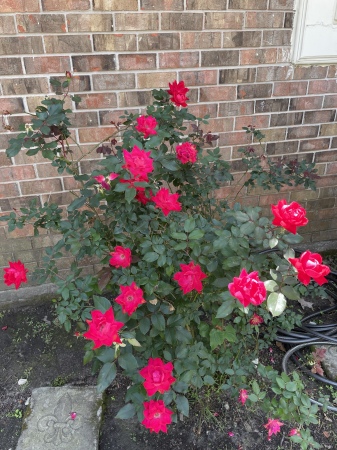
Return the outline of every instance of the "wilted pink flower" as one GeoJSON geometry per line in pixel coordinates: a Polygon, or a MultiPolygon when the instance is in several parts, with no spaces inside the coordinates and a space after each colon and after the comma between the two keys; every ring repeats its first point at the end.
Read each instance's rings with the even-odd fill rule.
{"type": "Polygon", "coordinates": [[[234,432],[230,431],[229,430],[228,435],[229,437],[233,437],[234,436],[234,432]]]}
{"type": "Polygon", "coordinates": [[[294,428],[295,429],[291,429],[289,432],[288,436],[293,436],[295,435],[300,436],[300,433],[298,429],[294,428]]]}
{"type": "Polygon", "coordinates": [[[105,177],[102,175],[95,176],[93,177],[104,189],[109,190],[111,189],[111,187],[108,181],[111,181],[115,179],[119,176],[117,173],[111,173],[106,177],[105,177]]]}
{"type": "Polygon", "coordinates": [[[77,418],[77,413],[75,412],[71,412],[70,415],[71,420],[75,420],[76,416],[77,418]]]}
{"type": "Polygon", "coordinates": [[[254,313],[250,320],[249,321],[250,324],[254,326],[255,325],[257,326],[263,323],[264,321],[262,317],[255,313],[254,313]]]}
{"type": "Polygon", "coordinates": [[[245,404],[248,398],[248,394],[247,390],[243,389],[241,389],[239,393],[239,395],[238,402],[239,400],[242,404],[243,405],[245,404]]]}
{"type": "Polygon", "coordinates": [[[268,423],[264,425],[263,425],[268,431],[268,440],[271,440],[271,436],[280,432],[280,427],[284,425],[283,423],[276,419],[268,419],[268,423]]]}

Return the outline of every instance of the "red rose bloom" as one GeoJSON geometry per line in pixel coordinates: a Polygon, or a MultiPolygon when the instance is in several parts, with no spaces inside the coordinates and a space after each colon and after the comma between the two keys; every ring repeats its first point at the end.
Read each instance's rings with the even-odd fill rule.
{"type": "Polygon", "coordinates": [[[228,288],[231,294],[245,307],[246,307],[250,304],[257,306],[263,302],[266,298],[267,292],[264,283],[260,281],[257,271],[247,274],[246,270],[243,268],[239,276],[240,277],[234,277],[233,282],[228,284],[228,288]]]}
{"type": "Polygon", "coordinates": [[[114,343],[122,343],[118,334],[118,332],[125,324],[121,322],[115,321],[114,314],[111,306],[104,314],[100,310],[95,310],[91,312],[92,320],[86,320],[89,326],[89,330],[82,335],[86,338],[94,341],[94,345],[93,349],[97,349],[103,345],[110,346],[114,343]]]}
{"type": "Polygon", "coordinates": [[[259,325],[263,323],[264,321],[262,317],[255,313],[254,313],[252,317],[249,321],[250,324],[253,325],[259,325]]]}
{"type": "Polygon", "coordinates": [[[181,272],[176,273],[172,278],[177,281],[183,292],[183,294],[187,294],[193,290],[195,290],[200,293],[203,288],[201,281],[208,276],[204,273],[203,273],[199,265],[196,265],[192,260],[188,265],[180,264],[181,272]]]}
{"type": "MultiPolygon", "coordinates": [[[[145,205],[152,200],[150,199],[152,198],[148,198],[145,194],[145,188],[143,187],[135,187],[137,192],[135,199],[144,205],[145,205]]],[[[150,191],[150,195],[152,196],[152,191],[150,191]]]]}
{"type": "Polygon", "coordinates": [[[129,286],[120,286],[121,294],[115,299],[116,303],[120,304],[122,307],[122,312],[127,314],[131,316],[138,306],[146,302],[143,297],[143,293],[142,289],[137,286],[135,282],[131,282],[133,283],[129,286]]]}
{"type": "Polygon", "coordinates": [[[311,279],[315,280],[319,285],[321,285],[329,281],[324,277],[330,273],[330,268],[327,266],[322,264],[322,256],[317,253],[311,253],[308,249],[298,258],[289,258],[289,262],[294,266],[298,273],[297,276],[299,281],[306,285],[310,283],[311,279]]]}
{"type": "Polygon", "coordinates": [[[173,411],[166,408],[163,400],[151,400],[148,402],[144,402],[144,419],[141,423],[152,432],[159,433],[159,431],[167,432],[167,425],[172,422],[172,417],[173,411]]]}
{"type": "Polygon", "coordinates": [[[243,405],[245,404],[248,398],[248,394],[247,390],[243,389],[241,389],[239,393],[239,395],[238,402],[239,400],[242,404],[243,405]]]}
{"type": "Polygon", "coordinates": [[[116,246],[113,252],[109,254],[113,257],[109,260],[109,264],[117,268],[121,267],[125,268],[130,266],[131,264],[131,249],[120,246],[116,246]]]}
{"type": "Polygon", "coordinates": [[[178,202],[179,194],[170,194],[168,189],[166,188],[161,188],[151,199],[156,205],[157,207],[161,209],[164,215],[166,216],[172,211],[181,211],[182,207],[182,205],[178,202]]]}
{"type": "Polygon", "coordinates": [[[147,181],[148,179],[147,174],[154,170],[153,163],[153,159],[150,157],[151,151],[140,150],[137,146],[134,146],[131,152],[129,152],[123,148],[123,152],[125,163],[122,167],[130,171],[130,173],[137,179],[134,181],[147,181]]]}
{"type": "Polygon", "coordinates": [[[4,282],[8,287],[12,284],[16,285],[15,286],[15,290],[19,288],[22,282],[27,282],[27,277],[26,275],[28,271],[20,260],[16,261],[18,262],[9,262],[9,268],[4,268],[4,282]]]}
{"type": "Polygon", "coordinates": [[[151,135],[155,135],[158,133],[155,129],[156,125],[157,127],[157,122],[155,118],[151,116],[141,116],[137,118],[137,124],[138,124],[135,128],[137,131],[144,134],[144,138],[146,139],[151,135]]]}
{"type": "Polygon", "coordinates": [[[271,205],[272,212],[274,216],[272,223],[273,225],[280,226],[284,228],[291,233],[296,234],[297,227],[304,226],[308,223],[308,219],[305,217],[306,211],[303,207],[296,202],[292,202],[287,206],[287,201],[283,199],[279,201],[277,205],[271,205]]]}
{"type": "Polygon", "coordinates": [[[179,145],[176,147],[176,151],[177,157],[183,164],[190,163],[195,163],[197,160],[197,151],[196,147],[192,144],[188,142],[186,142],[179,145]]]}
{"type": "Polygon", "coordinates": [[[169,390],[172,383],[173,383],[177,380],[172,376],[173,367],[174,368],[171,362],[165,364],[160,358],[150,358],[147,366],[140,370],[139,373],[146,380],[143,384],[148,396],[154,395],[158,390],[161,394],[169,390]]]}
{"type": "Polygon", "coordinates": [[[170,100],[177,106],[180,106],[187,107],[187,103],[185,102],[190,99],[188,98],[187,98],[185,94],[189,91],[189,89],[185,87],[184,81],[180,81],[178,84],[176,80],[172,83],[169,83],[169,88],[168,92],[171,96],[170,100]]]}
{"type": "Polygon", "coordinates": [[[268,431],[268,440],[271,440],[271,436],[280,432],[280,427],[283,425],[285,425],[276,419],[268,419],[268,423],[264,425],[263,425],[268,431]]]}

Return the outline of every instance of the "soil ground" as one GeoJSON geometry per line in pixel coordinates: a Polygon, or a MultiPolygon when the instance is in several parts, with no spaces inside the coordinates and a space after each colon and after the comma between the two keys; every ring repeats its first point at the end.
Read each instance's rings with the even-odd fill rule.
{"type": "MultiPolygon", "coordinates": [[[[96,379],[91,373],[91,367],[82,365],[84,340],[77,338],[71,333],[67,333],[58,325],[52,304],[48,303],[37,306],[28,306],[0,312],[0,450],[14,450],[21,432],[25,403],[34,388],[45,386],[60,386],[66,384],[77,386],[86,385],[95,385],[96,379]],[[28,379],[26,383],[20,386],[18,379],[28,379]]],[[[263,412],[246,405],[243,407],[238,401],[223,393],[216,395],[209,391],[190,397],[191,410],[189,418],[169,426],[169,433],[152,434],[135,420],[122,421],[114,418],[119,409],[123,406],[128,380],[119,374],[112,386],[106,391],[104,419],[101,429],[100,450],[169,450],[180,449],[213,450],[299,450],[299,445],[290,442],[287,436],[292,425],[287,424],[281,428],[281,432],[270,441],[267,440],[267,433],[263,426],[268,419],[263,412]]],[[[337,450],[337,430],[335,425],[336,415],[330,412],[319,411],[319,424],[310,427],[315,440],[321,444],[322,449],[337,450]]],[[[260,358],[280,371],[283,354],[280,348],[274,344],[271,352],[266,349],[260,358]]],[[[318,387],[317,383],[309,384],[309,388],[315,391],[318,387]]]]}

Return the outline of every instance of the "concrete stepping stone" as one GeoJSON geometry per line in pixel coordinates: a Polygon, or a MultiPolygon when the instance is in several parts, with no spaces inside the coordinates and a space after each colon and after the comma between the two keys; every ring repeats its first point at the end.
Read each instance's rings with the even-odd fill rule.
{"type": "Polygon", "coordinates": [[[25,415],[22,432],[16,450],[98,450],[99,431],[102,415],[102,394],[97,393],[96,387],[44,387],[33,390],[28,411],[25,415]]]}
{"type": "Polygon", "coordinates": [[[323,361],[322,362],[322,366],[328,378],[334,381],[337,381],[337,346],[335,345],[320,345],[319,348],[325,348],[326,350],[325,356],[323,361]]]}

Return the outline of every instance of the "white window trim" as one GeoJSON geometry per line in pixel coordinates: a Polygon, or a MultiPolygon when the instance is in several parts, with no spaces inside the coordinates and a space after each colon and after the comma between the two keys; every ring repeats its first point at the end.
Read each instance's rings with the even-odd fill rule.
{"type": "MultiPolygon", "coordinates": [[[[325,65],[333,64],[337,63],[337,55],[328,55],[320,56],[320,55],[305,57],[301,56],[302,47],[303,43],[303,38],[306,22],[306,17],[308,5],[308,0],[296,0],[295,5],[295,14],[292,39],[291,60],[294,64],[299,65],[314,65],[312,64],[325,65]]],[[[336,19],[337,21],[337,0],[336,2],[336,19]]]]}

